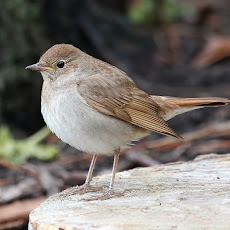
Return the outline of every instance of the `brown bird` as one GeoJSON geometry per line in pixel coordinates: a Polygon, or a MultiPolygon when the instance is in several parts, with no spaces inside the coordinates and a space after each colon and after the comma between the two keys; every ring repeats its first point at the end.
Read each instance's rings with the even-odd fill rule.
{"type": "Polygon", "coordinates": [[[124,72],[117,68],[107,63],[97,59],[68,44],[59,44],[53,46],[43,54],[38,63],[26,67],[26,69],[40,71],[44,80],[43,85],[41,99],[41,111],[45,121],[49,128],[63,141],[76,148],[85,152],[93,154],[92,160],[84,186],[75,192],[83,193],[90,189],[90,182],[92,178],[93,169],[98,155],[103,154],[109,155],[114,154],[114,160],[111,180],[108,192],[97,199],[105,199],[115,194],[113,188],[116,170],[119,158],[120,150],[127,147],[130,142],[140,139],[148,135],[153,131],[165,135],[181,138],[168,124],[166,121],[181,113],[205,107],[215,107],[228,105],[229,100],[224,98],[181,98],[162,96],[152,96],[137,87],[130,77],[124,72]]]}

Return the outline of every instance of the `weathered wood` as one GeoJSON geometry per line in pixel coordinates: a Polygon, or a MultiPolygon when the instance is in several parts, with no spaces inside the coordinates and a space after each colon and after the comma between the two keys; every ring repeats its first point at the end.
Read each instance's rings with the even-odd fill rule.
{"type": "MultiPolygon", "coordinates": [[[[107,190],[107,187],[98,192],[90,192],[84,195],[62,196],[74,189],[74,188],[69,189],[51,197],[43,203],[30,214],[30,218],[29,229],[44,230],[51,230],[62,229],[67,230],[78,229],[110,229],[114,230],[129,229],[206,229],[230,229],[230,154],[222,155],[211,154],[199,157],[193,161],[189,162],[182,162],[145,168],[139,168],[132,170],[118,173],[116,177],[115,187],[116,191],[122,191],[128,189],[122,197],[114,197],[104,201],[84,201],[84,199],[99,195],[107,190]]],[[[110,177],[110,175],[105,175],[94,178],[92,185],[108,185],[110,177]]]]}

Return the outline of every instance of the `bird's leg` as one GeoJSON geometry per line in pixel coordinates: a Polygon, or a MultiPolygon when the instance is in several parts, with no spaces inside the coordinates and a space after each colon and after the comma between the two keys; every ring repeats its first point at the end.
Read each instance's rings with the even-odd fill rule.
{"type": "MultiPolygon", "coordinates": [[[[83,186],[80,190],[81,190],[80,193],[84,193],[88,190],[92,188],[90,185],[90,183],[92,179],[92,175],[93,171],[98,155],[99,154],[94,154],[92,159],[91,162],[88,172],[87,177],[83,186]]],[[[94,187],[93,189],[95,189],[94,187]]]]}
{"type": "Polygon", "coordinates": [[[87,199],[88,201],[97,200],[104,200],[109,198],[114,195],[120,196],[124,194],[124,192],[120,193],[116,192],[114,192],[113,187],[114,187],[114,183],[117,167],[119,159],[120,151],[120,150],[121,149],[115,151],[114,161],[113,164],[112,175],[109,188],[108,192],[101,196],[92,198],[91,199],[87,199]]]}
{"type": "Polygon", "coordinates": [[[113,162],[112,175],[109,187],[109,189],[108,193],[112,193],[113,191],[114,184],[115,178],[116,173],[119,159],[120,153],[120,149],[117,151],[115,151],[114,161],[113,162]]]}
{"type": "Polygon", "coordinates": [[[93,171],[98,155],[99,154],[94,154],[92,159],[91,162],[90,167],[88,171],[87,177],[83,186],[80,189],[79,187],[71,191],[64,194],[64,196],[70,196],[76,194],[81,194],[85,193],[89,190],[95,190],[95,191],[100,189],[102,187],[92,187],[91,188],[90,183],[92,179],[92,175],[93,171]]]}

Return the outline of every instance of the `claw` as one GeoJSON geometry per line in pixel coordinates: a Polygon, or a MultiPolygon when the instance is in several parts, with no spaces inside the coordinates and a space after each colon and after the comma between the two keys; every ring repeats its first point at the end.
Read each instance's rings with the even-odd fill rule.
{"type": "Polygon", "coordinates": [[[100,196],[94,197],[87,199],[82,199],[85,201],[89,201],[102,200],[106,200],[112,197],[117,196],[123,196],[126,191],[120,192],[115,192],[112,190],[107,190],[109,191],[104,194],[100,196]]]}
{"type": "Polygon", "coordinates": [[[94,191],[98,191],[104,188],[103,186],[97,187],[93,187],[88,184],[84,184],[84,185],[80,187],[76,187],[69,192],[66,193],[62,195],[63,197],[72,196],[78,194],[84,194],[88,192],[94,191]]]}

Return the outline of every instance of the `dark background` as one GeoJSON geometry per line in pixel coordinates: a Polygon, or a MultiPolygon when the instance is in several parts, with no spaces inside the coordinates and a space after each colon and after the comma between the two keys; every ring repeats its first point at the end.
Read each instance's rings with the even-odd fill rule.
{"type": "MultiPolygon", "coordinates": [[[[35,133],[45,125],[40,112],[40,94],[42,82],[41,74],[25,70],[26,66],[37,62],[42,54],[51,46],[58,43],[70,43],[91,55],[112,64],[125,71],[137,84],[140,88],[151,94],[184,97],[206,97],[211,96],[230,97],[229,87],[230,81],[230,2],[226,0],[205,0],[201,1],[193,0],[86,0],[71,0],[67,1],[59,0],[12,0],[8,1],[0,1],[0,125],[5,125],[10,130],[12,137],[16,140],[22,140],[35,133]]],[[[70,186],[83,183],[92,156],[81,153],[57,140],[53,134],[43,140],[44,145],[55,144],[61,154],[51,161],[45,162],[32,157],[22,163],[12,158],[0,158],[0,185],[3,189],[0,193],[0,205],[13,205],[16,199],[23,203],[24,199],[33,199],[50,195],[70,186]],[[24,189],[17,195],[13,194],[6,199],[4,194],[9,194],[11,190],[17,191],[22,184],[24,189]],[[15,166],[14,162],[21,163],[15,166]]],[[[213,135],[207,130],[206,134],[199,140],[194,140],[172,147],[154,149],[146,147],[147,140],[153,141],[163,137],[154,133],[143,142],[127,152],[121,157],[120,170],[125,170],[139,166],[147,166],[181,160],[190,160],[200,154],[215,152],[222,154],[229,151],[230,141],[230,131],[213,135]]],[[[209,108],[184,114],[170,121],[171,126],[180,134],[194,132],[217,124],[226,124],[225,129],[228,125],[230,106],[219,108],[209,108]]],[[[112,168],[112,158],[100,157],[95,170],[96,174],[104,173],[112,168]]],[[[27,217],[23,216],[19,222],[11,220],[0,222],[0,228],[5,229],[7,222],[9,228],[26,226],[27,217]]]]}
{"type": "MultiPolygon", "coordinates": [[[[42,80],[39,74],[26,71],[25,66],[36,63],[41,55],[51,46],[58,43],[70,43],[93,56],[106,61],[120,68],[128,73],[142,89],[146,90],[149,94],[178,96],[185,97],[208,96],[221,96],[228,97],[229,59],[221,60],[203,68],[193,67],[194,59],[204,47],[208,40],[217,36],[228,36],[230,31],[228,24],[229,17],[228,11],[230,3],[224,0],[220,2],[212,0],[198,1],[174,1],[170,0],[158,1],[151,0],[109,1],[72,0],[67,2],[59,1],[37,1],[14,0],[0,2],[1,10],[0,17],[1,25],[0,48],[0,89],[1,99],[0,122],[8,125],[14,130],[27,134],[32,134],[44,125],[40,112],[40,93],[42,80]],[[151,10],[140,10],[139,14],[144,15],[142,19],[135,19],[130,16],[130,12],[136,5],[140,7],[142,2],[154,2],[156,6],[151,8],[146,4],[151,10]],[[164,11],[166,7],[174,8],[174,17],[168,15],[164,11]],[[168,7],[168,1],[173,3],[168,7]]],[[[185,131],[197,124],[213,120],[218,110],[209,110],[198,111],[183,115],[184,125],[179,125],[182,118],[171,122],[180,131],[185,131]]]]}

